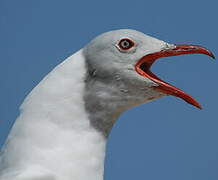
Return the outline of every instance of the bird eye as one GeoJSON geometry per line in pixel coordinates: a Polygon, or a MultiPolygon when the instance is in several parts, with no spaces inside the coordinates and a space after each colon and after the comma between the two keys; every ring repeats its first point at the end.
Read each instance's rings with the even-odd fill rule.
{"type": "Polygon", "coordinates": [[[118,44],[119,48],[123,50],[127,50],[133,47],[134,46],[134,42],[132,40],[128,39],[124,39],[120,40],[120,42],[118,44]]]}

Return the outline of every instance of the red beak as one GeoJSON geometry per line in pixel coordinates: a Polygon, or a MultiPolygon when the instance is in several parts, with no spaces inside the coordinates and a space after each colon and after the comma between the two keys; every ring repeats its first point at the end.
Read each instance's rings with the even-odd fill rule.
{"type": "Polygon", "coordinates": [[[177,55],[190,54],[204,54],[209,56],[215,59],[215,56],[209,50],[204,48],[200,46],[192,45],[176,45],[172,48],[171,48],[150,54],[147,55],[143,57],[136,63],[135,68],[138,73],[143,76],[150,79],[151,80],[158,84],[159,85],[154,87],[154,88],[166,94],[174,96],[181,98],[188,103],[193,105],[200,109],[201,109],[201,105],[193,98],[189,95],[183,91],[173,86],[166,82],[165,82],[152,73],[150,70],[151,65],[158,59],[162,57],[177,56],[177,55]]]}

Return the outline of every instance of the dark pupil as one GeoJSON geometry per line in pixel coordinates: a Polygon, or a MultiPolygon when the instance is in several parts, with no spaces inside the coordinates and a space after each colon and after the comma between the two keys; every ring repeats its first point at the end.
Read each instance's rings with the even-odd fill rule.
{"type": "Polygon", "coordinates": [[[126,48],[124,49],[129,48],[130,44],[127,40],[124,40],[121,44],[123,48],[126,48]]]}

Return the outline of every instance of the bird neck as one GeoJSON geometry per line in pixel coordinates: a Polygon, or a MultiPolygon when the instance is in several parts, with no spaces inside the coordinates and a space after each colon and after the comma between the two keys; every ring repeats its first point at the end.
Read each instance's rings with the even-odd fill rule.
{"type": "Polygon", "coordinates": [[[89,119],[91,125],[107,139],[109,135],[113,126],[120,115],[126,108],[126,102],[122,97],[123,93],[118,90],[106,82],[99,82],[98,80],[90,78],[88,74],[87,76],[85,77],[89,79],[86,84],[86,89],[84,97],[85,103],[86,113],[87,111],[89,119]]]}
{"type": "Polygon", "coordinates": [[[5,172],[14,171],[19,172],[19,178],[28,179],[29,175],[35,173],[37,177],[50,177],[46,179],[69,180],[103,180],[103,175],[106,140],[102,133],[95,128],[90,124],[90,120],[85,107],[84,97],[85,85],[84,81],[86,74],[86,66],[81,50],[58,66],[42,80],[38,86],[34,89],[26,99],[21,107],[21,113],[15,123],[9,136],[7,145],[5,145],[3,156],[2,156],[5,172]]]}

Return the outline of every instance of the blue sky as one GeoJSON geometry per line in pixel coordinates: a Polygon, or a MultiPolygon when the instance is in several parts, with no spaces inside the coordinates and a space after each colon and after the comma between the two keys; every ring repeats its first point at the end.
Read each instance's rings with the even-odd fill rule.
{"type": "MultiPolygon", "coordinates": [[[[217,34],[218,30],[217,19],[217,2],[213,0],[201,1],[190,0],[176,1],[171,0],[159,1],[155,0],[149,1],[119,1],[115,0],[105,1],[95,0],[91,1],[49,0],[22,0],[18,1],[6,0],[0,0],[0,80],[1,84],[0,103],[0,144],[2,145],[11,127],[19,112],[18,108],[25,97],[38,82],[61,61],[82,47],[98,34],[114,29],[127,28],[135,29],[171,43],[186,43],[203,45],[213,51],[217,56],[217,34]]],[[[105,179],[123,179],[127,180],[140,179],[158,180],[162,179],[173,180],[218,180],[218,146],[217,139],[218,135],[217,100],[218,85],[217,81],[218,73],[218,62],[202,55],[187,55],[167,58],[157,62],[153,69],[161,78],[184,90],[195,97],[203,105],[203,110],[199,110],[174,97],[166,97],[130,110],[122,115],[116,124],[109,139],[105,169],[105,179]]]]}

